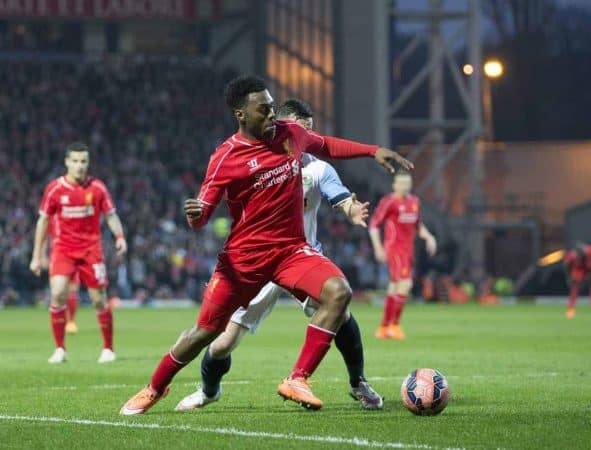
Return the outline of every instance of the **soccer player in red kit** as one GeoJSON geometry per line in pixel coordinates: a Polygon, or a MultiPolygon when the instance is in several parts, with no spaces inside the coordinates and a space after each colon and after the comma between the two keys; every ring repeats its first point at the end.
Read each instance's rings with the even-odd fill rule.
{"type": "Polygon", "coordinates": [[[104,214],[109,227],[116,239],[117,257],[121,258],[127,250],[127,246],[120,221],[109,193],[103,182],[98,179],[87,175],[89,163],[89,150],[85,144],[77,142],[69,145],[66,150],[65,162],[67,173],[49,183],[45,190],[39,212],[39,218],[36,225],[34,247],[30,268],[36,275],[40,275],[42,264],[41,255],[46,238],[49,220],[56,218],[49,271],[51,296],[50,313],[52,329],[56,348],[49,360],[50,364],[65,362],[67,357],[65,348],[66,300],[71,279],[77,271],[82,283],[86,285],[91,299],[97,311],[97,317],[103,337],[103,349],[98,360],[99,364],[116,360],[112,342],[113,332],[113,323],[112,314],[106,303],[106,288],[108,283],[101,242],[100,215],[104,214]]]}
{"type": "MultiPolygon", "coordinates": [[[[65,332],[68,334],[76,334],[78,329],[75,318],[79,302],[80,280],[78,272],[76,272],[72,277],[70,281],[66,303],[66,323],[65,332]]],[[[48,270],[49,266],[51,251],[51,242],[55,237],[55,231],[57,216],[54,215],[48,223],[47,233],[48,237],[45,241],[41,259],[41,263],[43,270],[48,270]]]]}
{"type": "Polygon", "coordinates": [[[393,193],[386,195],[379,203],[370,221],[369,233],[374,250],[375,257],[378,262],[387,263],[389,267],[390,280],[384,306],[383,317],[381,324],[376,332],[376,337],[380,339],[394,339],[401,340],[405,339],[405,334],[400,325],[400,318],[408,296],[412,287],[412,274],[414,254],[414,242],[417,229],[420,238],[425,239],[427,251],[430,256],[435,254],[437,245],[434,237],[420,220],[420,200],[410,193],[412,188],[412,177],[408,172],[400,171],[394,177],[393,186],[393,193]],[[379,232],[384,227],[384,244],[379,232]]]}
{"type": "MultiPolygon", "coordinates": [[[[575,248],[566,253],[564,260],[565,267],[567,271],[567,276],[570,283],[570,288],[569,299],[566,316],[569,320],[575,318],[575,309],[576,301],[580,291],[580,287],[585,278],[591,278],[591,246],[582,242],[578,242],[575,246],[575,248]]],[[[591,289],[589,294],[591,295],[591,289]]]]}
{"type": "Polygon", "coordinates": [[[410,163],[391,150],[330,137],[321,137],[292,122],[276,121],[272,97],[261,79],[254,77],[239,77],[226,85],[225,100],[239,124],[239,131],[228,139],[213,153],[198,198],[185,201],[185,210],[191,228],[199,228],[205,225],[224,195],[233,220],[230,233],[205,293],[197,324],[183,332],[169,353],[164,356],[155,371],[149,384],[125,403],[119,412],[123,415],[143,414],[167,393],[173,377],[223,331],[233,313],[241,306],[246,307],[266,283],[273,281],[301,298],[306,295],[318,300],[319,306],[308,327],[303,348],[290,376],[279,385],[278,394],[307,408],[320,409],[323,402],[314,396],[307,381],[329,349],[335,334],[345,318],[346,309],[351,297],[351,290],[342,272],[327,258],[321,255],[306,243],[303,220],[304,206],[301,172],[301,159],[303,150],[314,155],[333,158],[372,157],[392,171],[389,161],[394,161],[406,168],[413,167],[410,163]]]}

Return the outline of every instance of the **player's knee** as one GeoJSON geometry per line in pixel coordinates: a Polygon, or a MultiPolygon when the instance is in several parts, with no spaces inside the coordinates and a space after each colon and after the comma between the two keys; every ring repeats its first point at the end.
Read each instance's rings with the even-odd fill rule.
{"type": "Polygon", "coordinates": [[[99,311],[103,310],[106,306],[106,291],[103,289],[89,289],[89,296],[94,307],[99,311]]]}
{"type": "Polygon", "coordinates": [[[397,283],[393,282],[390,282],[388,285],[387,293],[390,295],[397,295],[398,293],[398,288],[397,283]]]}
{"type": "Polygon", "coordinates": [[[102,298],[98,298],[94,299],[91,299],[93,306],[99,311],[101,311],[106,308],[106,300],[102,298]]]}
{"type": "Polygon", "coordinates": [[[212,358],[217,359],[223,359],[230,355],[233,349],[233,342],[229,339],[224,338],[221,335],[212,342],[209,347],[209,351],[212,358]]]}
{"type": "Polygon", "coordinates": [[[403,296],[408,296],[412,288],[412,280],[404,280],[399,282],[397,286],[396,293],[403,296]]]}
{"type": "Polygon", "coordinates": [[[65,290],[61,290],[54,292],[51,293],[51,305],[55,307],[63,306],[65,304],[67,297],[67,290],[63,289],[65,290]]]}
{"type": "Polygon", "coordinates": [[[352,297],[352,291],[348,283],[344,278],[338,277],[333,277],[325,282],[322,290],[322,294],[323,299],[331,304],[339,307],[339,309],[346,309],[352,297]]]}

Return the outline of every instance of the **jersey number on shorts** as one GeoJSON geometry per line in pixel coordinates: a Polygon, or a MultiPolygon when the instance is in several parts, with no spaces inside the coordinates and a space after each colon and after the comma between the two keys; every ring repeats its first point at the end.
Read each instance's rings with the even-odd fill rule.
{"type": "Polygon", "coordinates": [[[99,284],[105,284],[107,275],[106,268],[104,263],[95,263],[97,264],[93,264],[94,274],[95,278],[99,284]]]}

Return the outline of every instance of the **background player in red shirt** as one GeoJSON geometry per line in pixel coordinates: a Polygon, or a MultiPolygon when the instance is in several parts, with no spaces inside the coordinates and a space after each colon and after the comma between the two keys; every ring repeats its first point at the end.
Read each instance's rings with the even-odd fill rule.
{"type": "Polygon", "coordinates": [[[393,187],[393,193],[386,195],[379,203],[370,221],[369,233],[374,250],[376,260],[383,263],[387,263],[390,271],[390,280],[384,306],[383,318],[380,326],[376,332],[376,337],[380,339],[404,339],[405,335],[399,323],[402,312],[412,286],[412,274],[414,254],[414,242],[417,228],[420,237],[426,241],[426,248],[429,255],[434,255],[437,247],[435,238],[420,220],[420,200],[410,193],[412,188],[412,177],[408,172],[400,171],[394,176],[393,187]],[[384,245],[380,233],[380,227],[384,227],[384,245]]]}
{"type": "MultiPolygon", "coordinates": [[[[65,332],[68,334],[74,334],[78,332],[78,328],[75,321],[75,317],[79,302],[80,280],[78,272],[76,272],[72,277],[70,281],[66,303],[66,323],[65,332]]],[[[49,270],[51,250],[51,242],[55,237],[55,229],[56,215],[48,223],[47,233],[48,237],[45,241],[41,255],[41,265],[43,270],[49,270]]]]}
{"type": "Polygon", "coordinates": [[[308,327],[303,348],[290,376],[279,385],[278,394],[309,408],[320,409],[323,402],[314,396],[307,381],[326,354],[337,331],[345,319],[346,310],[351,297],[351,290],[342,272],[327,258],[321,255],[306,243],[304,231],[304,200],[300,167],[303,151],[319,156],[336,158],[373,157],[381,164],[393,171],[389,161],[396,161],[408,169],[413,165],[391,150],[329,137],[321,137],[292,122],[276,121],[273,100],[263,81],[255,77],[240,77],[227,84],[225,95],[226,102],[239,123],[239,131],[218,147],[211,157],[205,178],[197,199],[188,199],[184,204],[190,226],[198,229],[206,224],[218,204],[224,196],[233,220],[230,233],[207,288],[196,325],[183,332],[170,352],[164,356],[153,374],[150,384],[127,401],[120,410],[121,415],[143,414],[168,392],[173,377],[223,331],[234,312],[241,306],[246,307],[267,282],[272,281],[298,296],[307,295],[319,301],[319,307],[308,327]]]}
{"type": "Polygon", "coordinates": [[[89,149],[84,143],[74,143],[67,146],[65,162],[67,173],[49,183],[45,190],[39,212],[39,218],[36,225],[34,247],[30,268],[36,275],[40,275],[42,266],[41,255],[46,238],[49,221],[55,217],[55,226],[49,271],[51,296],[50,313],[52,328],[56,349],[49,359],[49,363],[60,363],[66,361],[65,338],[66,309],[65,304],[71,278],[78,272],[82,283],[86,284],[91,299],[97,311],[97,317],[103,336],[103,349],[99,358],[100,363],[111,362],[115,360],[112,341],[113,331],[112,311],[106,306],[106,288],[108,283],[101,242],[100,217],[104,213],[108,225],[116,239],[117,257],[121,259],[127,250],[127,246],[120,221],[109,193],[102,181],[87,175],[89,163],[89,149]]]}
{"type": "MultiPolygon", "coordinates": [[[[570,250],[565,256],[564,261],[565,267],[567,271],[567,278],[570,283],[570,290],[569,299],[566,316],[569,320],[575,318],[575,309],[576,301],[580,291],[580,287],[586,277],[591,279],[591,246],[582,242],[578,242],[575,246],[575,248],[570,250]]],[[[591,287],[589,294],[591,298],[591,287]]]]}

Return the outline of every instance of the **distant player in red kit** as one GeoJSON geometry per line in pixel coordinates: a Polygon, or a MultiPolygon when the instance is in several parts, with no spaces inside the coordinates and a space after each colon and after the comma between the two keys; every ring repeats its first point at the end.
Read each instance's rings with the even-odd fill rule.
{"type": "MultiPolygon", "coordinates": [[[[576,301],[580,291],[580,287],[585,278],[591,279],[591,246],[582,242],[578,242],[573,250],[568,251],[564,259],[564,263],[567,271],[567,276],[570,283],[570,293],[566,316],[569,320],[575,318],[575,309],[576,301]]],[[[589,295],[591,296],[591,289],[589,295]]]]}
{"type": "Polygon", "coordinates": [[[412,188],[412,177],[408,172],[400,171],[394,176],[393,187],[393,193],[386,195],[379,203],[370,221],[369,233],[374,250],[375,257],[378,262],[387,263],[390,271],[390,280],[385,302],[382,322],[375,334],[378,339],[394,339],[401,340],[405,339],[405,334],[400,325],[400,318],[405,304],[412,287],[412,277],[414,254],[414,243],[417,229],[420,238],[425,239],[427,251],[430,256],[435,254],[437,245],[434,237],[420,220],[420,200],[410,193],[412,188]],[[384,230],[384,243],[382,244],[380,233],[382,226],[384,230]]]}
{"type": "MultiPolygon", "coordinates": [[[[66,323],[65,332],[68,334],[76,334],[78,331],[78,327],[76,323],[75,318],[79,302],[80,280],[78,272],[76,272],[72,277],[70,281],[66,303],[66,323]]],[[[45,241],[41,259],[41,265],[44,270],[48,270],[50,261],[51,249],[52,242],[55,238],[55,231],[57,216],[54,215],[52,219],[48,223],[47,233],[48,237],[45,241]]]]}
{"type": "Polygon", "coordinates": [[[99,364],[116,360],[112,342],[113,330],[112,314],[106,303],[106,288],[108,283],[101,242],[100,218],[101,214],[105,215],[107,223],[116,240],[117,255],[119,259],[127,252],[127,246],[120,221],[109,193],[102,181],[87,175],[89,163],[89,151],[87,145],[80,143],[74,143],[67,146],[65,161],[67,173],[49,183],[45,190],[39,212],[39,218],[36,225],[34,248],[30,266],[31,271],[39,276],[42,266],[42,253],[49,223],[52,218],[56,219],[49,271],[51,296],[50,313],[52,329],[56,348],[49,360],[50,364],[65,362],[67,357],[65,347],[66,303],[70,282],[75,273],[79,274],[81,282],[87,286],[90,297],[97,310],[97,317],[103,336],[103,349],[98,360],[99,364]]]}
{"type": "Polygon", "coordinates": [[[307,408],[320,409],[323,402],[314,396],[307,381],[325,356],[337,331],[345,319],[346,309],[351,297],[351,289],[340,269],[306,243],[304,231],[304,201],[301,171],[303,149],[314,155],[333,158],[374,157],[379,163],[393,171],[389,161],[394,161],[408,169],[413,165],[391,150],[330,137],[321,137],[294,122],[276,121],[273,100],[263,80],[255,77],[239,77],[226,85],[225,100],[239,124],[239,131],[228,139],[213,153],[198,198],[185,201],[185,211],[191,228],[199,228],[205,225],[224,196],[233,220],[230,233],[205,293],[197,324],[183,332],[169,353],[164,356],[155,371],[149,384],[125,403],[119,413],[123,415],[143,414],[167,393],[173,377],[222,332],[233,314],[240,306],[246,307],[267,282],[273,281],[300,298],[308,296],[318,300],[319,306],[308,327],[303,348],[290,376],[279,385],[278,394],[307,408]]]}

